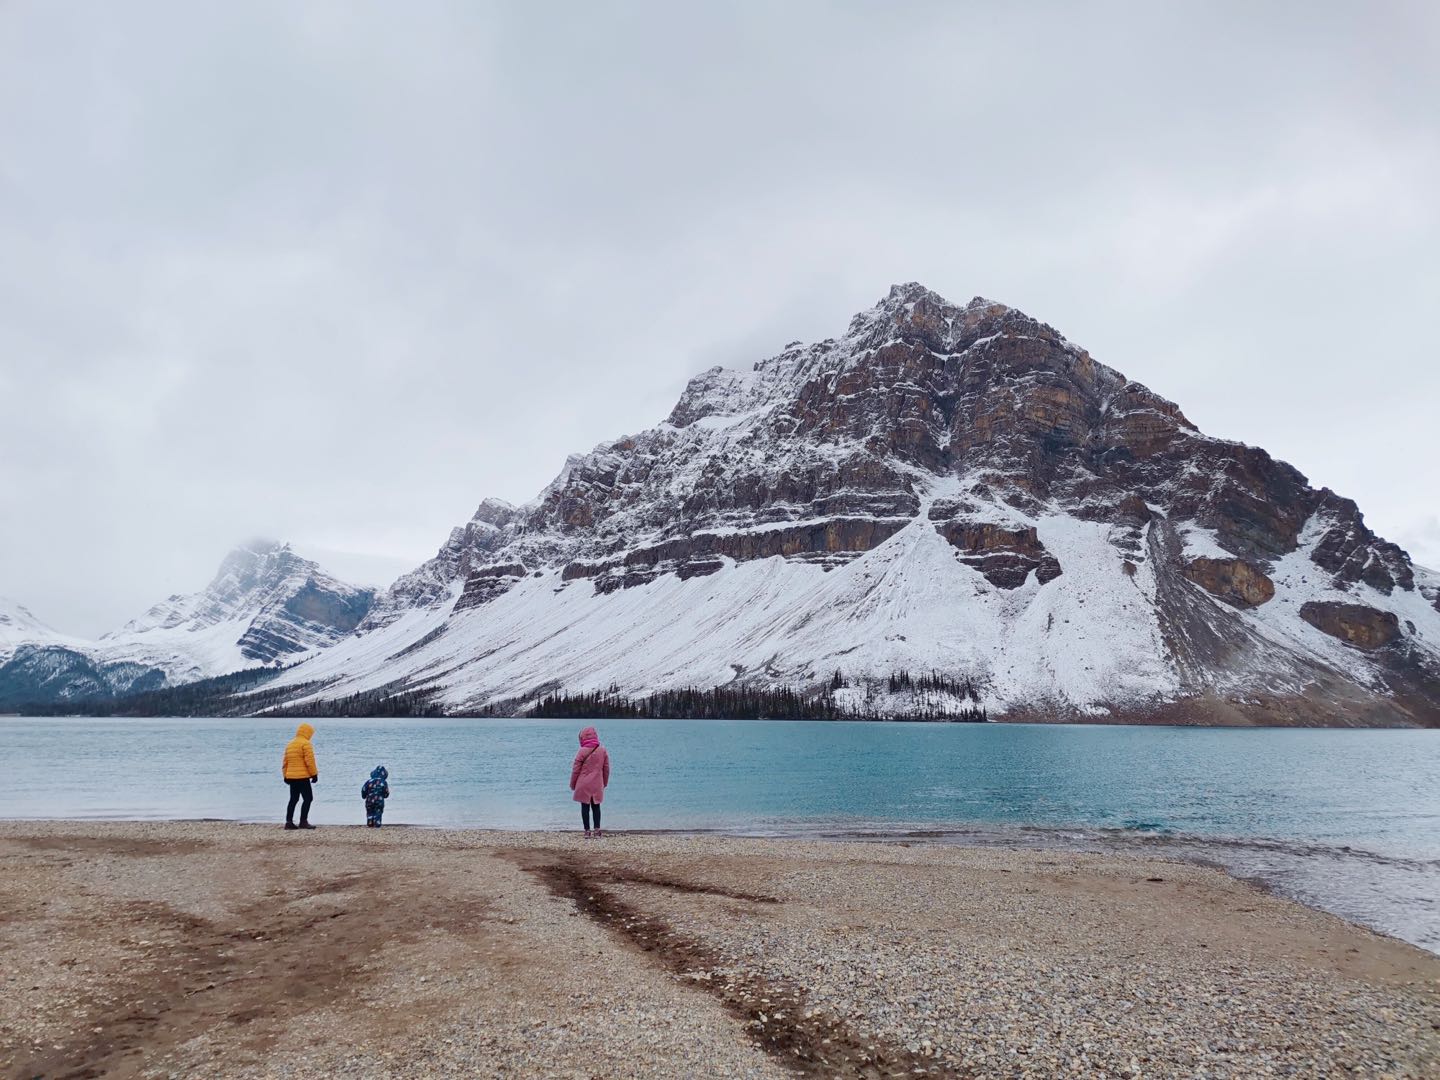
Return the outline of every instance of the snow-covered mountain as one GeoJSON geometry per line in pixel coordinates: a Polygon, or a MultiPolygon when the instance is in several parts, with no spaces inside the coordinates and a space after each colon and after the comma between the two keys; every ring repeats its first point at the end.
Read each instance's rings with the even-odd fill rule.
{"type": "Polygon", "coordinates": [[[61,635],[39,620],[24,606],[6,597],[0,596],[0,652],[28,642],[39,641],[60,641],[61,635]]]}
{"type": "Polygon", "coordinates": [[[693,379],[664,423],[573,457],[535,501],[519,508],[490,498],[430,560],[381,595],[353,636],[280,676],[302,703],[385,690],[426,691],[446,710],[523,709],[546,693],[612,691],[634,698],[681,687],[782,687],[819,694],[884,717],[965,704],[888,678],[902,671],[969,683],[992,717],[1295,723],[1440,723],[1440,581],[1367,528],[1357,507],[1260,449],[1203,435],[1173,403],[1099,362],[1044,323],[987,299],[956,306],[917,284],[903,285],[854,319],[842,337],[789,348],[747,371],[715,368],[693,379]]]}
{"type": "Polygon", "coordinates": [[[297,653],[331,645],[351,632],[369,612],[375,590],[346,584],[325,573],[317,564],[294,553],[288,544],[258,540],[230,552],[205,591],[170,597],[99,641],[108,654],[164,666],[175,681],[226,673],[291,657],[297,653]]]}
{"type": "Polygon", "coordinates": [[[239,547],[227,556],[212,582],[200,593],[172,596],[119,630],[92,641],[64,637],[50,630],[17,604],[0,607],[0,705],[43,704],[68,700],[79,701],[145,690],[292,660],[299,653],[332,645],[350,633],[369,611],[375,590],[342,583],[280,542],[258,541],[239,547]]]}
{"type": "Polygon", "coordinates": [[[126,662],[110,663],[89,653],[93,643],[58,633],[14,600],[0,598],[0,710],[28,704],[51,702],[71,694],[77,698],[105,697],[147,688],[164,677],[147,667],[126,662]]]}

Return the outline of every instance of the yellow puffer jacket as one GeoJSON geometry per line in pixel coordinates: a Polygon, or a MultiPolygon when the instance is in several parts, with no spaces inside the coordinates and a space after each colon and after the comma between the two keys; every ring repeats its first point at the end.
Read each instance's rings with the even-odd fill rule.
{"type": "Polygon", "coordinates": [[[296,737],[289,742],[284,751],[282,771],[285,780],[298,780],[318,777],[318,770],[311,740],[315,729],[309,723],[301,723],[297,730],[296,737]]]}

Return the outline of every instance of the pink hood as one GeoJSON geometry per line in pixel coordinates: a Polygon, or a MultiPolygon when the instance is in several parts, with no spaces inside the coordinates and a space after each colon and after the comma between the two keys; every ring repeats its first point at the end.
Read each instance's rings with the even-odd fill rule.
{"type": "Polygon", "coordinates": [[[599,745],[598,735],[596,730],[593,726],[583,729],[579,734],[579,742],[582,747],[595,747],[599,745]]]}

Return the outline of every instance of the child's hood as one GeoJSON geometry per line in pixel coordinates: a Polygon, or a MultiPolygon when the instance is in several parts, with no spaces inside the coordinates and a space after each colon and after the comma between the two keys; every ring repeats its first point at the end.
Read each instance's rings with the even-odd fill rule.
{"type": "Polygon", "coordinates": [[[370,773],[371,779],[382,780],[382,781],[388,779],[388,770],[383,766],[378,766],[370,773]]]}

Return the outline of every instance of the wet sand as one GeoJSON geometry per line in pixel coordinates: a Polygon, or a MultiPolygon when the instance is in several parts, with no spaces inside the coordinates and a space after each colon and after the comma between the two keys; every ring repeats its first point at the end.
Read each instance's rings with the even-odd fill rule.
{"type": "Polygon", "coordinates": [[[1440,1076],[1440,958],[1266,893],[1208,868],[1136,857],[892,844],[645,835],[586,842],[573,834],[344,828],[288,833],[277,827],[218,823],[0,822],[0,1074],[11,1077],[636,1076],[1360,1076],[1440,1076]]]}

